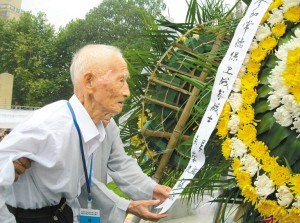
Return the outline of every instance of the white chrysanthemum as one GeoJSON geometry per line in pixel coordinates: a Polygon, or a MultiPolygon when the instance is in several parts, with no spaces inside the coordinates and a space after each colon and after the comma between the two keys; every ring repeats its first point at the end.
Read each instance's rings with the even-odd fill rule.
{"type": "Polygon", "coordinates": [[[279,96],[279,95],[275,93],[277,92],[273,93],[268,97],[268,101],[270,109],[272,109],[276,108],[281,105],[281,98],[282,100],[281,96],[279,96]]]}
{"type": "Polygon", "coordinates": [[[300,196],[297,197],[295,202],[293,202],[292,206],[300,209],[300,196]]]}
{"type": "Polygon", "coordinates": [[[275,112],[274,113],[274,118],[276,119],[277,123],[278,123],[282,126],[286,127],[290,126],[293,122],[293,120],[290,112],[282,106],[278,108],[277,108],[275,112]]]}
{"type": "Polygon", "coordinates": [[[300,47],[300,39],[295,37],[292,37],[289,41],[281,45],[277,51],[275,53],[276,57],[281,60],[285,62],[289,51],[293,50],[299,47],[300,47]]]}
{"type": "Polygon", "coordinates": [[[281,76],[275,75],[270,75],[268,79],[270,87],[274,89],[273,93],[274,91],[278,96],[282,97],[288,94],[289,94],[289,88],[283,84],[283,80],[281,76]]]}
{"type": "Polygon", "coordinates": [[[282,61],[279,61],[275,67],[271,70],[271,75],[272,73],[271,77],[268,78],[271,78],[272,76],[276,76],[276,78],[280,77],[282,73],[286,70],[287,66],[286,67],[286,62],[282,61]]]}
{"type": "Polygon", "coordinates": [[[236,134],[239,128],[240,119],[238,115],[234,114],[233,115],[232,114],[228,123],[228,127],[230,130],[230,134],[236,134]]]}
{"type": "Polygon", "coordinates": [[[232,93],[229,98],[228,101],[232,109],[233,113],[236,113],[238,109],[242,106],[242,95],[239,93],[232,93]]]}
{"type": "Polygon", "coordinates": [[[270,23],[271,27],[275,25],[274,24],[278,23],[282,21],[283,21],[283,15],[282,10],[277,9],[273,9],[272,12],[269,17],[267,21],[270,23]]]}
{"type": "Polygon", "coordinates": [[[261,41],[272,34],[272,33],[269,26],[265,24],[266,25],[261,25],[259,26],[257,31],[255,35],[255,37],[257,41],[261,41]]]}
{"type": "MultiPolygon", "coordinates": [[[[292,36],[290,40],[280,45],[278,49],[275,54],[278,59],[277,64],[271,72],[271,75],[268,77],[269,85],[272,89],[268,98],[268,101],[271,109],[277,108],[274,116],[277,122],[281,125],[285,127],[290,126],[291,130],[296,130],[297,133],[300,133],[300,104],[296,101],[294,96],[290,94],[289,87],[285,83],[282,76],[286,69],[287,57],[290,51],[294,50],[300,46],[300,30],[299,28],[294,31],[294,36],[292,36]],[[281,98],[280,104],[278,106],[278,100],[281,98]]],[[[300,134],[296,137],[299,138],[300,134]]]]}
{"type": "Polygon", "coordinates": [[[296,102],[293,95],[289,94],[284,96],[283,95],[281,103],[283,104],[284,108],[292,114],[296,106],[296,102]]]}
{"type": "Polygon", "coordinates": [[[290,8],[294,6],[296,6],[300,4],[300,0],[283,0],[283,4],[282,8],[283,12],[285,12],[290,8]]]}
{"type": "Polygon", "coordinates": [[[250,175],[252,177],[257,173],[259,169],[259,165],[255,158],[252,156],[248,154],[247,154],[241,159],[241,163],[242,165],[241,170],[247,171],[250,175]]]}
{"type": "MultiPolygon", "coordinates": [[[[236,92],[240,92],[241,88],[241,79],[239,78],[237,78],[234,83],[232,90],[232,91],[238,93],[236,92]]],[[[242,71],[245,72],[245,71],[246,70],[242,71]]],[[[240,71],[241,73],[241,70],[240,71]]]]}
{"type": "Polygon", "coordinates": [[[232,148],[231,155],[229,156],[234,157],[242,157],[245,153],[246,155],[247,150],[247,146],[239,139],[234,137],[231,140],[231,146],[232,148]]]}
{"type": "Polygon", "coordinates": [[[264,174],[262,175],[257,177],[256,181],[254,182],[255,188],[255,189],[257,193],[260,198],[265,198],[269,195],[274,192],[275,189],[273,185],[273,181],[267,176],[264,174]]]}
{"type": "Polygon", "coordinates": [[[277,200],[279,205],[283,206],[284,207],[288,207],[291,203],[292,202],[294,197],[293,196],[289,189],[287,188],[289,187],[284,186],[280,186],[278,190],[277,189],[278,193],[276,193],[277,200]]]}

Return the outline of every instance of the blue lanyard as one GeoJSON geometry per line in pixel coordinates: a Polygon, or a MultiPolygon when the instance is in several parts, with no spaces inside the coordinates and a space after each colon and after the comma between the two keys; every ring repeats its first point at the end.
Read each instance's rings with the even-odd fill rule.
{"type": "Polygon", "coordinates": [[[76,128],[79,138],[80,143],[80,147],[82,159],[84,171],[86,183],[88,195],[88,201],[91,201],[92,199],[90,187],[91,187],[91,181],[92,169],[93,159],[93,155],[92,153],[90,168],[90,172],[89,177],[87,173],[87,168],[85,158],[83,146],[81,132],[79,125],[78,125],[74,111],[71,105],[68,100],[67,104],[72,115],[74,124],[76,128]]]}

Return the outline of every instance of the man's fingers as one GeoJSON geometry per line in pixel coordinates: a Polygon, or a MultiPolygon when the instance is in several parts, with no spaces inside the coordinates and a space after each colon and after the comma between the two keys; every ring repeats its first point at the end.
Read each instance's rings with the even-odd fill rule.
{"type": "Polygon", "coordinates": [[[163,218],[167,217],[167,213],[160,214],[151,212],[149,212],[149,214],[148,212],[144,218],[144,220],[157,221],[163,218]]]}
{"type": "Polygon", "coordinates": [[[148,206],[154,206],[159,204],[160,202],[160,200],[147,200],[146,203],[148,206]]]}
{"type": "Polygon", "coordinates": [[[14,164],[14,166],[16,174],[20,175],[21,174],[25,172],[26,168],[20,163],[15,161],[13,164],[14,164]]]}
{"type": "Polygon", "coordinates": [[[27,158],[23,157],[17,160],[27,169],[31,166],[31,160],[27,158]]]}

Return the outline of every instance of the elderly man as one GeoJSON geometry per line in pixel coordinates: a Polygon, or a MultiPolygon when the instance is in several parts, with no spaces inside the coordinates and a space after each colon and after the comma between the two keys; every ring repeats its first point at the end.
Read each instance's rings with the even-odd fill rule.
{"type": "Polygon", "coordinates": [[[121,112],[125,100],[130,94],[127,82],[129,75],[127,65],[118,49],[114,47],[105,45],[87,45],[78,51],[74,56],[70,70],[74,88],[74,94],[69,101],[57,101],[38,110],[26,121],[15,128],[0,144],[0,222],[4,223],[17,222],[78,222],[81,211],[88,209],[92,210],[101,209],[101,223],[116,223],[124,221],[126,213],[131,213],[147,220],[159,220],[167,215],[149,212],[149,207],[156,205],[167,198],[170,188],[156,183],[144,174],[135,161],[125,153],[119,134],[119,130],[112,117],[121,112]],[[131,197],[134,201],[128,201],[117,196],[106,187],[107,175],[110,175],[123,191],[131,197]],[[24,157],[31,160],[31,166],[18,179],[14,184],[15,171],[13,162],[24,157]]]}

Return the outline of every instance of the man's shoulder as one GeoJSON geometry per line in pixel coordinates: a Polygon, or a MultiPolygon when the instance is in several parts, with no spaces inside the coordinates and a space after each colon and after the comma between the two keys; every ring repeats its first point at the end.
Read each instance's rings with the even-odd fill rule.
{"type": "Polygon", "coordinates": [[[69,116],[70,116],[68,112],[67,101],[63,100],[60,100],[46,105],[39,109],[34,111],[32,115],[23,123],[21,125],[26,128],[26,126],[29,128],[34,128],[39,127],[37,128],[42,128],[45,126],[49,127],[54,126],[58,123],[67,122],[69,121],[69,116]]]}

